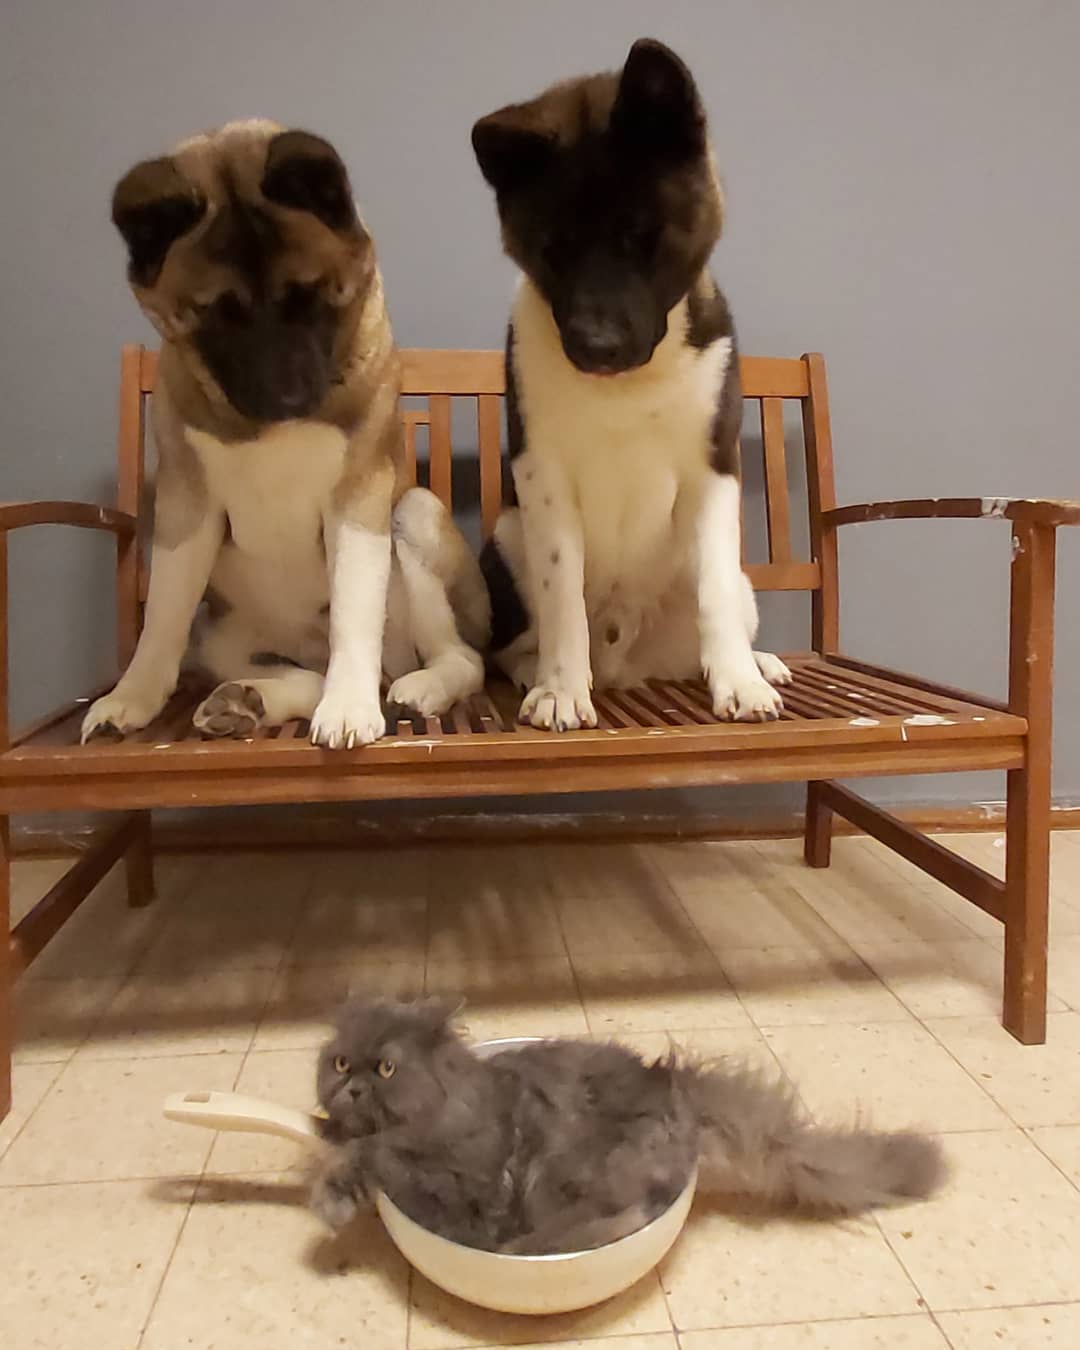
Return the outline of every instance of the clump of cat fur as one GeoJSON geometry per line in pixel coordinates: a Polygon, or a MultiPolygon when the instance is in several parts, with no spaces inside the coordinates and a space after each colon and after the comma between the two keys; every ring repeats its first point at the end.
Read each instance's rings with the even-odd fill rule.
{"type": "Polygon", "coordinates": [[[913,1132],[878,1133],[862,1128],[820,1128],[807,1118],[790,1087],[746,1066],[696,1063],[674,1052],[650,1063],[620,1044],[548,1039],[479,1058],[452,1027],[455,1005],[428,998],[419,1002],[353,1001],[342,1011],[335,1034],[320,1053],[317,1078],[325,1138],[332,1147],[311,1194],[314,1210],[333,1228],[341,1228],[382,1189],[416,1223],[457,1243],[492,1251],[531,1254],[587,1250],[633,1232],[668,1208],[698,1167],[700,1190],[752,1196],[771,1205],[847,1214],[932,1194],[946,1179],[945,1159],[936,1140],[913,1132]]]}

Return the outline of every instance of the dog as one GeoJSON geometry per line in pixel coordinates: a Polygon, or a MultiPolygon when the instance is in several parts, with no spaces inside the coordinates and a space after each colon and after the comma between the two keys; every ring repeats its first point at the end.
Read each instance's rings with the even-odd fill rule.
{"type": "Polygon", "coordinates": [[[133,659],[114,690],[91,705],[82,737],[140,729],[159,714],[175,687],[185,654],[221,684],[196,708],[194,724],[208,736],[249,735],[258,726],[310,719],[312,742],[332,748],[373,742],[386,731],[379,684],[384,671],[390,700],[434,716],[481,688],[490,609],[478,563],[437,498],[407,482],[399,399],[399,368],[372,241],[355,207],[345,166],[334,148],[319,136],[260,120],[230,124],[182,143],[169,155],[136,165],[115,188],[111,213],[128,249],[128,274],[133,293],[163,339],[152,416],[158,456],[150,578],[144,625],[133,659]]]}
{"type": "Polygon", "coordinates": [[[777,718],[783,703],[773,686],[792,678],[779,658],[751,650],[758,623],[754,594],[741,568],[738,439],[742,406],[735,331],[727,301],[708,272],[708,260],[722,229],[724,204],[698,90],[686,65],[659,41],[636,41],[621,72],[569,80],[524,103],[507,106],[477,121],[471,139],[483,175],[495,191],[504,249],[523,274],[512,310],[506,347],[510,499],[480,560],[491,594],[494,660],[525,691],[521,720],[556,731],[596,726],[591,688],[631,686],[650,678],[707,678],[715,714],[722,719],[759,720],[777,718]]]}

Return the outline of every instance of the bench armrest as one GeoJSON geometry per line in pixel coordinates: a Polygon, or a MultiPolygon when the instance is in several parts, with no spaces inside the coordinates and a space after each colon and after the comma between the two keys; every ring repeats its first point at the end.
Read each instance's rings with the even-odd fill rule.
{"type": "Polygon", "coordinates": [[[134,537],[137,524],[135,516],[115,508],[74,501],[36,501],[32,502],[0,503],[0,533],[35,525],[67,525],[110,532],[122,539],[134,537]]]}
{"type": "Polygon", "coordinates": [[[1080,501],[994,497],[901,500],[855,504],[822,511],[822,523],[828,527],[884,520],[990,518],[1001,518],[1042,526],[1080,525],[1080,501]]]}

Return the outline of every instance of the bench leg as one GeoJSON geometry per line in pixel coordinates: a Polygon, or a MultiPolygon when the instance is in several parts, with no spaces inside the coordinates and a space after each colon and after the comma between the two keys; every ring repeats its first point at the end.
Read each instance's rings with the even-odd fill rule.
{"type": "Polygon", "coordinates": [[[135,828],[134,839],[123,857],[126,875],[128,903],[131,908],[140,908],[150,904],[155,897],[155,889],[152,847],[152,819],[150,811],[134,812],[132,817],[135,828]]]}
{"type": "Polygon", "coordinates": [[[830,865],[833,828],[833,812],[822,798],[822,782],[812,781],[807,783],[804,844],[804,857],[808,866],[815,868],[825,868],[830,865]]]}
{"type": "Polygon", "coordinates": [[[0,816],[0,936],[3,940],[0,944],[0,1121],[6,1117],[12,1105],[11,1066],[14,1038],[13,1013],[13,974],[9,935],[11,927],[10,841],[8,816],[0,816]]]}
{"type": "Polygon", "coordinates": [[[1046,1037],[1047,963],[1049,908],[1050,797],[1049,756],[1045,756],[1046,772],[1040,772],[1040,764],[1029,762],[1027,767],[1008,773],[1007,799],[1004,987],[1003,1022],[1007,1030],[1023,1044],[1042,1044],[1046,1037]]]}

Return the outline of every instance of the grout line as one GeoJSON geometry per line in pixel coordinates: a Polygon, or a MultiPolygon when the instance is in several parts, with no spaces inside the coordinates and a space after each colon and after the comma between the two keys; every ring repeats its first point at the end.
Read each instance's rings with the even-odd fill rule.
{"type": "Polygon", "coordinates": [[[1078,1127],[1067,1124],[1056,1126],[1036,1126],[1020,1127],[1023,1134],[1036,1149],[1046,1158],[1074,1189],[1080,1192],[1080,1179],[1074,1177],[1062,1167],[1060,1163],[1042,1147],[1038,1140],[1033,1135],[1033,1131],[1037,1129],[1076,1128],[1078,1127]]]}

